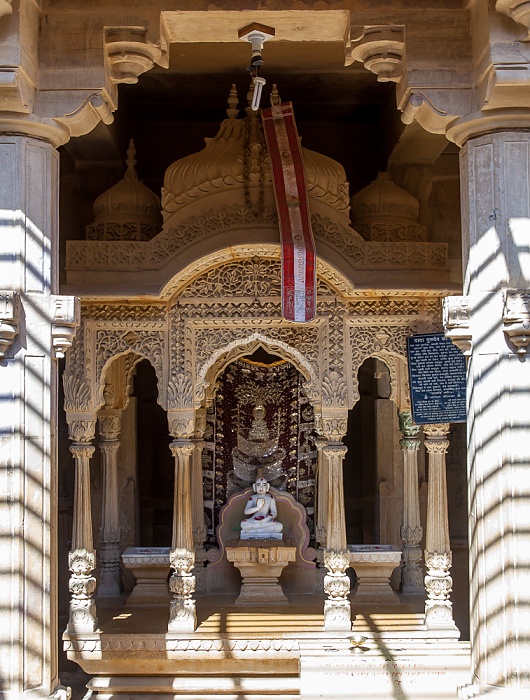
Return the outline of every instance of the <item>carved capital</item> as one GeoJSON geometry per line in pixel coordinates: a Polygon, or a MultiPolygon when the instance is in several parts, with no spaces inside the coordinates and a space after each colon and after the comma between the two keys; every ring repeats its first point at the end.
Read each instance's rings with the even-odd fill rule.
{"type": "Polygon", "coordinates": [[[188,440],[175,440],[170,443],[170,449],[174,457],[184,457],[189,458],[193,453],[195,449],[195,442],[188,440]]]}
{"type": "Polygon", "coordinates": [[[193,437],[195,432],[195,420],[193,412],[187,411],[168,411],[168,420],[169,432],[171,436],[178,440],[183,439],[185,440],[193,437]]]}
{"type": "Polygon", "coordinates": [[[2,290],[0,293],[0,359],[4,357],[19,331],[19,314],[20,310],[19,297],[16,292],[2,290]]]}
{"type": "Polygon", "coordinates": [[[138,82],[139,75],[151,69],[155,62],[159,62],[163,52],[160,47],[150,42],[147,37],[147,28],[140,26],[122,26],[118,27],[105,27],[105,50],[110,69],[110,78],[115,83],[122,83],[133,84],[138,82]]]}
{"type": "Polygon", "coordinates": [[[511,342],[517,348],[516,353],[522,356],[525,355],[530,344],[530,292],[526,291],[509,289],[504,291],[503,330],[511,342]]]}
{"type": "Polygon", "coordinates": [[[347,452],[347,448],[344,444],[340,443],[329,443],[323,447],[323,453],[330,462],[336,460],[343,461],[345,456],[347,452]]]}
{"type": "Polygon", "coordinates": [[[423,426],[423,430],[426,438],[425,443],[448,442],[445,437],[448,435],[450,428],[450,423],[439,423],[437,424],[428,424],[423,426]]]}
{"type": "Polygon", "coordinates": [[[71,296],[54,296],[52,298],[53,317],[52,326],[52,344],[55,358],[64,358],[66,350],[71,346],[77,330],[80,324],[80,301],[77,297],[71,296]]]}
{"type": "MultiPolygon", "coordinates": [[[[411,411],[402,411],[398,413],[400,430],[403,435],[405,439],[411,440],[417,436],[421,428],[421,427],[413,422],[412,415],[411,411]]],[[[419,441],[414,440],[415,443],[419,441]]]]}
{"type": "Polygon", "coordinates": [[[100,437],[105,441],[117,441],[120,435],[121,427],[121,410],[103,409],[98,416],[98,424],[100,437]]]}
{"type": "Polygon", "coordinates": [[[69,438],[73,443],[89,443],[94,439],[96,423],[95,416],[89,415],[74,415],[74,416],[67,414],[66,420],[67,419],[69,438]]]}
{"type": "Polygon", "coordinates": [[[340,442],[347,431],[347,414],[343,415],[342,412],[338,415],[330,415],[322,416],[322,421],[321,432],[326,437],[329,442],[340,442]]]}
{"type": "Polygon", "coordinates": [[[91,445],[87,444],[74,444],[70,446],[70,451],[74,458],[79,460],[84,459],[90,459],[95,451],[95,447],[91,445]]]}
{"type": "Polygon", "coordinates": [[[448,338],[462,351],[465,356],[471,355],[472,347],[472,336],[470,324],[470,301],[469,297],[463,296],[453,296],[442,299],[443,319],[443,323],[445,335],[448,338]]]}
{"type": "Polygon", "coordinates": [[[393,25],[378,25],[376,26],[367,26],[359,30],[352,27],[349,49],[347,47],[345,65],[349,65],[355,61],[362,62],[366,68],[375,74],[379,82],[399,82],[403,74],[403,62],[405,43],[405,26],[393,25]],[[358,35],[353,39],[354,31],[358,35]]]}

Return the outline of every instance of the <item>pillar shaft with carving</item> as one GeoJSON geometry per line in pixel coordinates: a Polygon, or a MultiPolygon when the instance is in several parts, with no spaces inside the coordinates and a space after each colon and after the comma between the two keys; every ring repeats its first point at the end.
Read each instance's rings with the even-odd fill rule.
{"type": "Polygon", "coordinates": [[[424,578],[421,564],[422,554],[420,545],[423,535],[420,516],[418,465],[418,455],[420,443],[418,436],[421,427],[413,423],[411,411],[404,411],[399,414],[400,429],[403,435],[400,444],[403,453],[404,465],[404,486],[403,523],[401,529],[401,537],[403,542],[402,575],[401,587],[404,594],[424,594],[424,578]]]}
{"type": "Polygon", "coordinates": [[[95,449],[88,441],[94,436],[94,421],[76,421],[69,425],[71,437],[84,437],[85,442],[76,441],[69,447],[75,461],[75,474],[72,543],[69,555],[69,566],[71,573],[69,585],[71,596],[69,618],[67,629],[69,633],[82,634],[95,632],[97,625],[96,609],[94,599],[96,580],[93,574],[96,563],[96,557],[93,545],[93,538],[91,508],[90,459],[95,449]],[[81,436],[74,435],[81,422],[85,433],[81,436]]]}
{"type": "Polygon", "coordinates": [[[425,607],[425,623],[428,629],[454,629],[455,625],[453,620],[450,593],[452,589],[452,579],[450,575],[452,556],[450,544],[446,473],[446,455],[449,444],[447,437],[450,428],[449,424],[433,424],[424,426],[425,444],[429,460],[428,497],[425,548],[425,561],[427,572],[425,579],[426,600],[425,607]]]}
{"type": "Polygon", "coordinates": [[[105,409],[100,412],[98,420],[100,438],[99,442],[102,460],[102,508],[99,552],[100,568],[98,592],[98,596],[119,596],[122,590],[120,560],[120,545],[121,535],[119,505],[118,476],[118,460],[120,444],[119,438],[121,427],[121,410],[105,409]]]}
{"type": "Polygon", "coordinates": [[[346,526],[344,504],[343,473],[343,461],[347,451],[346,446],[341,443],[328,443],[323,449],[323,454],[328,464],[328,494],[327,517],[327,545],[324,555],[324,564],[328,572],[324,580],[324,590],[327,596],[324,606],[324,626],[326,630],[351,630],[351,605],[349,600],[350,584],[346,571],[349,567],[349,557],[347,549],[346,526]]]}
{"type": "Polygon", "coordinates": [[[530,428],[528,418],[528,398],[530,390],[530,361],[521,361],[530,346],[530,304],[528,262],[528,229],[530,215],[530,113],[505,109],[497,119],[492,113],[490,126],[485,112],[477,122],[466,118],[452,127],[451,137],[461,146],[460,165],[464,275],[464,295],[459,304],[460,314],[448,314],[451,323],[455,316],[460,320],[459,335],[468,339],[467,383],[469,541],[470,545],[470,609],[471,661],[473,679],[479,689],[506,688],[507,698],[514,687],[530,690],[530,590],[527,573],[530,569],[530,548],[527,543],[530,524],[530,428]]]}
{"type": "Polygon", "coordinates": [[[204,543],[206,538],[206,526],[204,512],[203,482],[202,456],[205,443],[202,439],[194,439],[194,449],[192,457],[191,478],[192,507],[193,527],[193,536],[195,556],[195,569],[194,573],[197,579],[197,585],[198,591],[203,591],[204,581],[204,567],[206,560],[206,551],[204,547],[204,543]]]}
{"type": "Polygon", "coordinates": [[[170,562],[173,569],[169,584],[173,597],[171,602],[168,628],[168,632],[191,632],[195,630],[196,624],[195,601],[192,597],[196,586],[196,581],[193,571],[195,560],[191,490],[191,461],[195,446],[192,440],[178,439],[171,443],[170,448],[175,460],[175,473],[174,498],[172,548],[170,555],[170,562]]]}
{"type": "Polygon", "coordinates": [[[317,543],[325,549],[327,540],[327,516],[328,500],[329,484],[328,463],[323,449],[327,442],[326,438],[319,437],[316,441],[318,463],[317,461],[317,493],[316,516],[316,537],[317,543]]]}

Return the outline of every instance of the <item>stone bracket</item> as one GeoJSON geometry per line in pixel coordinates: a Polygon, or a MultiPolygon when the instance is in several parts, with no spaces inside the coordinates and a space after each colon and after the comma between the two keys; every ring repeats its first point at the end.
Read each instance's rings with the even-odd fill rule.
{"type": "Polygon", "coordinates": [[[12,0],[0,0],[0,17],[12,14],[12,8],[11,6],[12,0]]]}
{"type": "Polygon", "coordinates": [[[472,335],[470,323],[470,298],[466,296],[451,296],[443,299],[442,301],[443,323],[445,335],[448,338],[462,351],[465,356],[470,356],[472,351],[472,335]]]}
{"type": "Polygon", "coordinates": [[[355,61],[362,62],[366,68],[375,74],[379,82],[399,82],[403,76],[404,66],[405,27],[398,25],[378,25],[376,26],[367,26],[357,30],[361,34],[355,38],[350,37],[357,31],[352,28],[347,48],[345,61],[345,65],[350,65],[355,61]]]}
{"type": "Polygon", "coordinates": [[[528,36],[522,41],[526,41],[530,39],[530,2],[527,0],[503,0],[497,0],[496,5],[496,10],[506,15],[516,22],[524,26],[528,32],[528,36]]]}
{"type": "Polygon", "coordinates": [[[56,359],[64,358],[66,350],[71,346],[81,319],[80,305],[80,301],[77,297],[53,295],[52,300],[53,319],[52,322],[52,343],[54,355],[56,359]]]}
{"type": "Polygon", "coordinates": [[[110,77],[113,83],[137,84],[139,75],[151,69],[155,62],[160,63],[163,52],[159,46],[150,42],[147,38],[147,28],[140,26],[123,26],[119,27],[105,27],[105,50],[110,69],[110,77]]]}
{"type": "Polygon", "coordinates": [[[0,359],[4,357],[19,331],[19,327],[20,305],[19,296],[16,292],[7,290],[0,290],[0,359]]]}
{"type": "Polygon", "coordinates": [[[503,316],[503,330],[509,339],[517,348],[517,354],[521,355],[525,355],[530,344],[530,292],[520,290],[508,289],[503,292],[504,303],[503,316]]]}
{"type": "MultiPolygon", "coordinates": [[[[35,86],[24,69],[19,66],[5,66],[0,69],[0,98],[2,106],[2,111],[26,114],[31,113],[35,97],[35,86]]],[[[2,3],[6,0],[0,0],[0,18],[2,15],[2,3]]]]}

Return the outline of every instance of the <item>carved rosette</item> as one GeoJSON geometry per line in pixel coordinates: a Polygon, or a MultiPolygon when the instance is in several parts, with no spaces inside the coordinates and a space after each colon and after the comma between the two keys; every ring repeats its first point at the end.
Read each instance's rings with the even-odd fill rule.
{"type": "Polygon", "coordinates": [[[326,631],[341,630],[351,630],[351,605],[349,600],[350,584],[346,571],[349,566],[349,556],[347,551],[339,551],[325,550],[324,555],[324,565],[328,572],[324,578],[324,590],[327,596],[324,606],[324,627],[326,631]]]}
{"type": "Polygon", "coordinates": [[[69,553],[69,568],[72,574],[69,583],[69,589],[71,594],[69,619],[67,632],[75,634],[93,633],[97,627],[96,611],[93,596],[96,586],[96,580],[92,573],[95,568],[95,552],[82,549],[77,549],[69,553]]]}

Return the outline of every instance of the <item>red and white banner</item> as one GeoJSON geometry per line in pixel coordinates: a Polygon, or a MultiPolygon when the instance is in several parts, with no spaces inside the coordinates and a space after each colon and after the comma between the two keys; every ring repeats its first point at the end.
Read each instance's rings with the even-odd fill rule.
{"type": "Polygon", "coordinates": [[[274,190],[278,213],[282,251],[282,310],[284,318],[291,321],[305,322],[313,320],[316,314],[316,254],[311,226],[306,182],[300,141],[298,136],[291,102],[288,102],[262,110],[263,123],[271,164],[274,190]]]}

